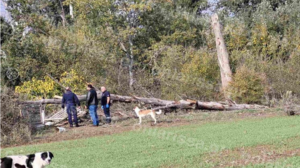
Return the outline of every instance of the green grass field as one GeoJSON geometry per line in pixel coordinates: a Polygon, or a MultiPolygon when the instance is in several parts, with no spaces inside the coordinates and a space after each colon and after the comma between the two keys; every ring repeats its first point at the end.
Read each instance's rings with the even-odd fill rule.
{"type": "Polygon", "coordinates": [[[135,167],[243,167],[300,167],[300,152],[296,150],[300,149],[300,117],[292,117],[283,116],[279,117],[275,117],[256,119],[246,119],[235,121],[226,121],[212,122],[204,124],[193,124],[166,128],[162,127],[143,128],[135,127],[135,130],[118,134],[67,141],[10,148],[6,148],[1,151],[2,157],[7,155],[16,154],[26,154],[41,151],[51,151],[55,154],[52,164],[46,168],[84,168],[117,167],[126,167],[130,168],[135,167]]]}

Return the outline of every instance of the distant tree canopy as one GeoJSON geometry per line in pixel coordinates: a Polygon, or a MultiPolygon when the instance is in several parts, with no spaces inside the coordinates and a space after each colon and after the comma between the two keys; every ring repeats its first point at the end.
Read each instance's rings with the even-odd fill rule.
{"type": "Polygon", "coordinates": [[[218,8],[223,8],[226,10],[224,11],[230,12],[234,14],[246,13],[251,14],[251,12],[255,12],[261,4],[262,3],[268,2],[269,3],[272,10],[276,12],[277,8],[288,3],[290,3],[294,0],[267,0],[269,1],[263,0],[229,0],[231,1],[223,0],[219,0],[218,4],[218,8]]]}
{"type": "Polygon", "coordinates": [[[12,32],[12,28],[10,24],[2,17],[0,17],[1,26],[0,30],[1,28],[1,45],[11,37],[12,32]]]}
{"type": "MultiPolygon", "coordinates": [[[[206,0],[157,0],[153,1],[109,0],[94,1],[86,0],[43,0],[39,1],[7,0],[8,9],[14,21],[18,23],[13,28],[1,18],[1,38],[2,50],[7,54],[7,61],[2,63],[2,84],[13,87],[25,85],[29,89],[33,79],[45,81],[46,72],[50,74],[55,78],[63,82],[62,74],[68,74],[73,70],[77,77],[98,86],[105,85],[114,93],[123,94],[138,94],[142,96],[147,96],[174,99],[186,98],[207,100],[222,99],[220,91],[220,72],[217,61],[215,43],[210,24],[210,3],[206,0]],[[8,68],[15,68],[19,73],[18,83],[7,79],[5,74],[8,68]],[[133,88],[130,88],[129,78],[133,78],[133,88]],[[74,17],[70,16],[72,8],[74,17]]],[[[240,75],[232,86],[246,86],[241,83],[257,78],[252,87],[243,87],[246,93],[251,93],[254,97],[236,95],[238,102],[263,102],[265,97],[279,97],[289,90],[296,94],[300,94],[300,76],[296,73],[300,66],[300,20],[299,16],[300,2],[296,0],[219,0],[214,10],[218,13],[222,24],[225,41],[229,54],[231,67],[234,73],[240,75]],[[252,72],[251,78],[241,78],[245,72],[252,72]],[[252,88],[259,88],[259,93],[254,92],[252,88]]],[[[42,93],[51,97],[58,90],[52,87],[53,93],[42,93]]],[[[34,93],[26,90],[27,94],[34,93]]],[[[35,97],[40,95],[31,95],[35,97]]]]}

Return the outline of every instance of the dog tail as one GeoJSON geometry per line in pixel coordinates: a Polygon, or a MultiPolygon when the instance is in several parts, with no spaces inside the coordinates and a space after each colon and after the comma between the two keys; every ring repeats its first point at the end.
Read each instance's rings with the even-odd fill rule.
{"type": "Polygon", "coordinates": [[[162,110],[158,110],[160,111],[156,112],[156,114],[161,114],[162,112],[162,110]]]}

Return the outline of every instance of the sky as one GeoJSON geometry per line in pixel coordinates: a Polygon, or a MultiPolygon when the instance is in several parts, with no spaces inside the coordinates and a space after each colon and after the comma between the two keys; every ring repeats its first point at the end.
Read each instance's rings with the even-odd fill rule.
{"type": "Polygon", "coordinates": [[[5,2],[4,4],[3,0],[0,0],[0,16],[2,16],[9,21],[11,20],[11,16],[10,15],[7,11],[5,6],[5,2]]]}

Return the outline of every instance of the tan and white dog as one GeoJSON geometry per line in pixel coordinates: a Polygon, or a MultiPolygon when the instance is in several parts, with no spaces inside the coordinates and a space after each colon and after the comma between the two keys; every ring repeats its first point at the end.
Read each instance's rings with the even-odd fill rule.
{"type": "Polygon", "coordinates": [[[154,122],[155,125],[156,123],[157,122],[155,117],[157,113],[158,114],[160,114],[163,112],[160,110],[157,112],[156,112],[152,110],[141,110],[137,107],[135,107],[134,110],[136,114],[139,118],[139,124],[143,123],[142,122],[142,117],[148,116],[149,115],[153,118],[154,122]]]}

